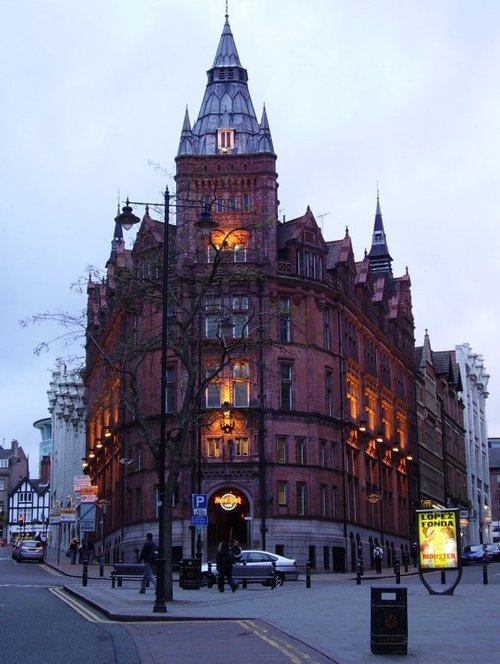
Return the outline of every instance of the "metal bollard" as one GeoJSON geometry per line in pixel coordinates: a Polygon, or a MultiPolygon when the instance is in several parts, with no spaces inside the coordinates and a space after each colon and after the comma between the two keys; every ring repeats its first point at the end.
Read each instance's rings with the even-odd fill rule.
{"type": "Polygon", "coordinates": [[[82,578],[82,586],[86,587],[88,582],[88,563],[86,562],[83,563],[82,578]]]}
{"type": "Polygon", "coordinates": [[[213,582],[212,563],[210,562],[208,562],[208,571],[207,586],[208,588],[212,588],[214,584],[213,582]]]}
{"type": "MultiPolygon", "coordinates": [[[[243,589],[247,589],[247,580],[248,579],[244,578],[242,580],[242,587],[243,589]]],[[[243,561],[243,566],[245,569],[246,563],[246,561],[243,561]]]]}
{"type": "Polygon", "coordinates": [[[361,578],[364,574],[364,567],[362,555],[357,558],[356,569],[356,579],[357,585],[361,585],[361,578]]]}
{"type": "Polygon", "coordinates": [[[398,558],[395,558],[394,563],[394,571],[396,578],[396,584],[400,584],[401,583],[400,572],[400,563],[398,558]]]}
{"type": "Polygon", "coordinates": [[[104,576],[104,564],[101,559],[100,566],[100,570],[99,574],[101,578],[102,577],[104,576]]]}
{"type": "Polygon", "coordinates": [[[309,559],[306,563],[306,588],[311,588],[311,565],[309,559]]]}
{"type": "Polygon", "coordinates": [[[488,558],[486,552],[483,557],[483,585],[488,585],[488,558]]]}

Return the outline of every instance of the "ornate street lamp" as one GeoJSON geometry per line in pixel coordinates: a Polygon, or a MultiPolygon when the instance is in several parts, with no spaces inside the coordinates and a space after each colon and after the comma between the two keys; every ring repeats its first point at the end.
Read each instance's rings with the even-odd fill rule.
{"type": "MultiPolygon", "coordinates": [[[[161,371],[160,432],[157,465],[158,463],[158,518],[159,522],[158,539],[157,578],[155,600],[153,611],[163,613],[167,611],[165,601],[165,527],[164,519],[165,511],[164,505],[166,480],[165,473],[166,431],[166,414],[165,410],[167,386],[166,374],[167,370],[168,314],[168,283],[169,261],[169,222],[170,194],[167,186],[164,193],[164,200],[163,204],[155,203],[132,202],[127,199],[121,213],[114,220],[128,230],[135,224],[140,222],[140,218],[133,214],[131,205],[156,206],[163,206],[164,210],[163,274],[162,307],[161,371]]],[[[217,226],[217,222],[211,217],[209,205],[205,204],[199,220],[195,224],[202,234],[209,235],[213,229],[217,226]]],[[[182,207],[196,207],[192,205],[182,207]]]]}

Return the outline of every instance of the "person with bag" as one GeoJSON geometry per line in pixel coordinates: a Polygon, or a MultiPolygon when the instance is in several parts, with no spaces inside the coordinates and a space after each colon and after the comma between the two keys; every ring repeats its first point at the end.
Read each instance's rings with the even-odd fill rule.
{"type": "Polygon", "coordinates": [[[375,569],[377,574],[380,574],[382,570],[383,552],[383,550],[381,546],[377,544],[374,549],[373,552],[373,558],[375,569]]]}
{"type": "Polygon", "coordinates": [[[219,592],[224,592],[224,588],[225,580],[227,580],[234,594],[238,586],[232,579],[232,568],[233,562],[230,547],[228,541],[222,541],[219,545],[216,558],[216,565],[218,573],[218,588],[219,592]]]}
{"type": "Polygon", "coordinates": [[[153,571],[152,565],[155,559],[155,554],[156,548],[153,542],[153,537],[152,533],[147,533],[145,542],[144,543],[140,555],[139,562],[144,564],[144,569],[141,581],[141,587],[139,592],[143,595],[146,591],[146,587],[151,581],[155,587],[156,585],[156,580],[153,571]]]}
{"type": "Polygon", "coordinates": [[[79,543],[76,537],[73,537],[70,542],[68,550],[71,564],[76,564],[76,557],[78,552],[79,544],[79,543]]]}

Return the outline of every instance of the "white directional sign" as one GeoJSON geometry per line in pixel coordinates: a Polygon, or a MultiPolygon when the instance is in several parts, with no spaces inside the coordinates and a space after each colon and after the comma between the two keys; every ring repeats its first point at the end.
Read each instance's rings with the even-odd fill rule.
{"type": "Polygon", "coordinates": [[[95,532],[96,516],[96,510],[95,503],[91,503],[87,504],[81,504],[79,507],[80,525],[80,529],[84,532],[95,532]]]}

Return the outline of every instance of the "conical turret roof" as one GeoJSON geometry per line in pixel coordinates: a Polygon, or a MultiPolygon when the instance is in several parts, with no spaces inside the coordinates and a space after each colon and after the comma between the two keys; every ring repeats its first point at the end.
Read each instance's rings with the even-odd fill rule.
{"type": "Polygon", "coordinates": [[[227,15],[212,67],[207,73],[208,80],[198,117],[191,130],[186,110],[179,146],[178,156],[191,155],[214,155],[219,154],[217,135],[219,129],[228,129],[234,132],[234,144],[232,148],[224,151],[231,154],[274,153],[271,135],[265,108],[260,125],[257,119],[248,88],[248,75],[246,69],[242,67],[229,23],[227,15]]]}

